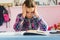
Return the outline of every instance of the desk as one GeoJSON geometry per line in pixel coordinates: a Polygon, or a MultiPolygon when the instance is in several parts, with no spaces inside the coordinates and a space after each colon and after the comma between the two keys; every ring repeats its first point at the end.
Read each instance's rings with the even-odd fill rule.
{"type": "Polygon", "coordinates": [[[16,36],[4,37],[0,37],[0,40],[60,40],[60,36],[56,36],[58,35],[54,36],[16,36]]]}
{"type": "MultiPolygon", "coordinates": [[[[51,34],[46,36],[42,36],[38,35],[39,36],[35,35],[37,36],[33,35],[35,36],[24,36],[19,34],[21,33],[13,32],[8,32],[3,34],[6,34],[2,36],[1,34],[0,36],[0,40],[60,40],[60,34],[51,34]],[[8,35],[9,34],[11,35],[8,35]]],[[[25,31],[24,30],[24,32],[25,32],[25,31]]]]}

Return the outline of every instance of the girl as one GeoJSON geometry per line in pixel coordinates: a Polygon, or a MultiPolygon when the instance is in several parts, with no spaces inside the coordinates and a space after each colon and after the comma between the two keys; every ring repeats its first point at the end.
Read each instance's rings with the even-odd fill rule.
{"type": "Polygon", "coordinates": [[[22,13],[20,15],[19,13],[16,19],[16,23],[14,25],[14,30],[17,31],[22,31],[31,30],[35,30],[39,29],[43,31],[46,31],[47,27],[47,25],[45,21],[41,18],[40,18],[38,13],[37,12],[37,5],[36,5],[34,0],[25,0],[22,6],[22,13]]]}

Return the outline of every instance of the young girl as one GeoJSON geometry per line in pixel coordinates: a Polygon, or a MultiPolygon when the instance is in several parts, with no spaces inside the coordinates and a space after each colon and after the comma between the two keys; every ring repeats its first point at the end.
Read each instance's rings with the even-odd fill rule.
{"type": "Polygon", "coordinates": [[[22,31],[31,30],[35,30],[39,29],[43,31],[46,31],[47,27],[47,25],[43,19],[41,18],[40,17],[38,13],[37,12],[37,5],[36,5],[34,0],[25,0],[22,6],[22,13],[20,15],[19,13],[16,19],[16,23],[14,25],[14,30],[17,31],[22,31]]]}

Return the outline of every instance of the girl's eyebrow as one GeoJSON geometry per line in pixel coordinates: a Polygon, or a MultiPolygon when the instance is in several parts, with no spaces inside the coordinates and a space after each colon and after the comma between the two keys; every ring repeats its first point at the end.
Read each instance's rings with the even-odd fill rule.
{"type": "MultiPolygon", "coordinates": [[[[33,10],[31,13],[34,12],[33,10]]],[[[27,11],[26,11],[26,12],[30,13],[27,11]]]]}

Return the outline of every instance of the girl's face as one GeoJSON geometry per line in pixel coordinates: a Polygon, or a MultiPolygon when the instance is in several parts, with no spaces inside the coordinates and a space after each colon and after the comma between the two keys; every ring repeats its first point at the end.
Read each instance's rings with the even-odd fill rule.
{"type": "Polygon", "coordinates": [[[26,17],[28,18],[32,18],[34,13],[34,8],[26,8],[26,17]]]}

